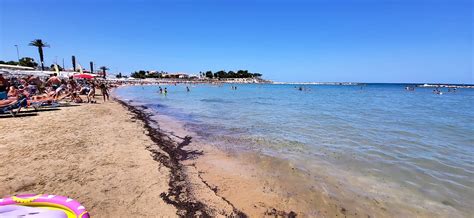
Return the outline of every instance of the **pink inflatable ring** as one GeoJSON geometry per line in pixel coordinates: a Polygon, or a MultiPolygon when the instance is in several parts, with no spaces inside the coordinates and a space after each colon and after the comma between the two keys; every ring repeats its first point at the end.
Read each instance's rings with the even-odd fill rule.
{"type": "Polygon", "coordinates": [[[25,194],[21,195],[11,196],[0,199],[0,217],[6,216],[7,217],[12,217],[32,214],[39,215],[37,217],[48,217],[81,218],[89,218],[90,216],[83,206],[78,202],[69,198],[61,196],[41,194],[37,195],[33,194],[25,194]]]}

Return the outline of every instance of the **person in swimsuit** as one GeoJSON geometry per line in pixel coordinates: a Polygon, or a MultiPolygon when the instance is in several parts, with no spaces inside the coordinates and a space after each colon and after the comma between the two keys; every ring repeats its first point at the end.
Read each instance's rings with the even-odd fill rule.
{"type": "Polygon", "coordinates": [[[8,98],[7,96],[7,92],[9,85],[8,81],[4,78],[2,74],[0,72],[0,100],[3,100],[8,98]]]}
{"type": "Polygon", "coordinates": [[[61,92],[66,91],[67,87],[67,84],[65,80],[61,80],[61,85],[55,90],[55,94],[54,95],[55,99],[59,99],[58,98],[61,93],[61,92]]]}
{"type": "Polygon", "coordinates": [[[83,100],[82,99],[77,93],[73,92],[71,96],[71,101],[75,103],[83,103],[83,100]]]}
{"type": "Polygon", "coordinates": [[[94,82],[91,82],[90,85],[90,89],[88,94],[87,95],[88,102],[86,103],[95,103],[94,99],[95,93],[95,86],[94,82]]]}
{"type": "Polygon", "coordinates": [[[101,83],[101,85],[99,86],[101,90],[101,94],[102,92],[104,102],[105,102],[107,98],[107,102],[109,99],[108,88],[106,84],[105,83],[101,83]]]}
{"type": "Polygon", "coordinates": [[[54,73],[53,76],[52,76],[47,80],[47,84],[52,86],[53,90],[53,91],[57,89],[61,84],[61,80],[58,78],[56,73],[54,73]]]}
{"type": "Polygon", "coordinates": [[[8,97],[17,97],[19,92],[18,93],[18,89],[14,86],[10,86],[9,89],[8,93],[8,97]]]}
{"type": "Polygon", "coordinates": [[[69,78],[69,79],[67,83],[68,83],[68,87],[71,92],[76,92],[78,87],[78,85],[75,80],[74,80],[72,76],[70,77],[69,78]]]}

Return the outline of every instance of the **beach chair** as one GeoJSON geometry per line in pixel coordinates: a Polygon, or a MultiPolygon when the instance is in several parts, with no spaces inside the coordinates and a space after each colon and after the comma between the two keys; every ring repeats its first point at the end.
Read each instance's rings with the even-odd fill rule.
{"type": "Polygon", "coordinates": [[[10,114],[14,117],[15,116],[20,112],[21,108],[26,108],[27,106],[27,99],[25,98],[21,98],[23,99],[17,100],[7,105],[1,106],[0,107],[0,114],[10,114]],[[17,109],[17,110],[15,113],[14,110],[17,109]]]}
{"type": "Polygon", "coordinates": [[[62,106],[66,106],[70,104],[65,103],[61,103],[60,101],[65,99],[65,98],[69,96],[70,95],[65,95],[56,99],[54,97],[50,97],[39,100],[30,100],[28,101],[28,105],[34,108],[36,111],[41,108],[54,108],[62,106]]]}
{"type": "Polygon", "coordinates": [[[56,100],[52,99],[43,99],[45,100],[33,101],[29,101],[28,104],[29,106],[35,108],[33,109],[37,110],[41,108],[45,108],[56,107],[60,106],[58,102],[56,100]]]}

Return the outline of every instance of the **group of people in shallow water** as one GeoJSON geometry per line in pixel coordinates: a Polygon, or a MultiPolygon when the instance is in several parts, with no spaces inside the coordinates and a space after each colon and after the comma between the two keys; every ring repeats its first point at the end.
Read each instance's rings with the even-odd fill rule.
{"type": "Polygon", "coordinates": [[[167,95],[168,93],[168,91],[166,87],[163,89],[160,85],[159,88],[159,93],[162,94],[167,95]]]}
{"type": "MultiPolygon", "coordinates": [[[[166,87],[163,89],[160,85],[159,87],[159,91],[157,91],[161,94],[164,94],[166,96],[168,93],[168,91],[166,87]]],[[[186,86],[186,91],[189,92],[190,92],[190,90],[189,86],[186,86]]],[[[176,87],[176,84],[175,85],[176,87]]]]}
{"type": "Polygon", "coordinates": [[[62,100],[77,103],[97,103],[94,97],[96,94],[96,89],[100,89],[104,102],[109,100],[109,88],[110,86],[106,81],[78,79],[72,77],[66,78],[59,78],[56,73],[52,74],[49,78],[42,78],[34,76],[13,76],[6,78],[0,71],[0,107],[3,107],[21,99],[27,99],[28,104],[37,102],[46,103],[56,102],[62,100]],[[81,95],[86,97],[88,101],[82,100],[81,95]]]}

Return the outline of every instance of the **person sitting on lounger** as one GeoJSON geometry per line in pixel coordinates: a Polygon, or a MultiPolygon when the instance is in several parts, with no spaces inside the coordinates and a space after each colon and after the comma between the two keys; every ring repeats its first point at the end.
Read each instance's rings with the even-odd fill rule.
{"type": "Polygon", "coordinates": [[[61,80],[58,78],[56,73],[54,73],[53,76],[52,76],[48,79],[46,83],[49,85],[51,85],[53,89],[53,91],[57,89],[61,84],[61,80]]]}
{"type": "Polygon", "coordinates": [[[10,86],[9,90],[7,95],[9,96],[7,97],[17,97],[18,95],[18,89],[14,86],[10,86]]]}
{"type": "Polygon", "coordinates": [[[38,77],[32,76],[30,77],[29,77],[27,81],[28,83],[28,88],[31,94],[37,94],[37,93],[42,91],[43,86],[42,83],[43,83],[38,77]]]}
{"type": "Polygon", "coordinates": [[[61,84],[55,91],[55,93],[54,96],[56,100],[62,92],[65,91],[66,91],[67,87],[67,84],[65,80],[61,80],[61,84]]]}
{"type": "Polygon", "coordinates": [[[9,85],[8,81],[4,78],[2,74],[0,72],[0,100],[4,100],[8,98],[7,92],[9,85]]]}

